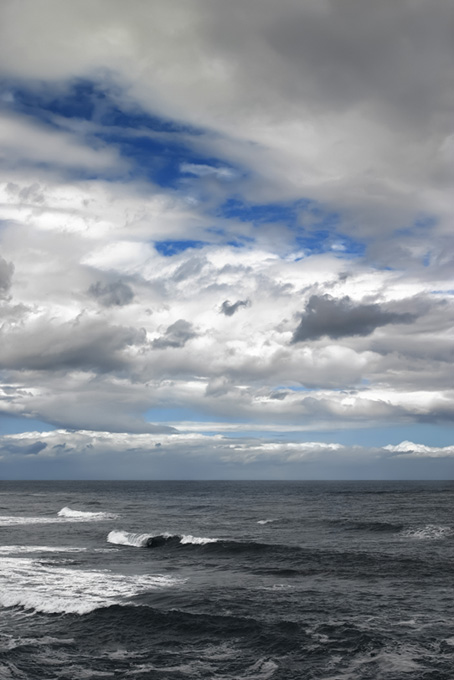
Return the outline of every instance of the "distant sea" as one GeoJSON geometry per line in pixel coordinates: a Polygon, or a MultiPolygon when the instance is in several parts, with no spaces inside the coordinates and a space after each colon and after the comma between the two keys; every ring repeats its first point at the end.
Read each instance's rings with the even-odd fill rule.
{"type": "Polygon", "coordinates": [[[454,482],[4,482],[0,484],[0,680],[78,680],[95,678],[269,680],[454,680],[454,482]]]}

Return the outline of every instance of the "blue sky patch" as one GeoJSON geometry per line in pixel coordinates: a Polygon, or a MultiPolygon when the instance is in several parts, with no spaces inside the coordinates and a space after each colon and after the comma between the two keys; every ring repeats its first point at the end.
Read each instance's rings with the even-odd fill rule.
{"type": "Polygon", "coordinates": [[[87,80],[79,80],[68,83],[43,83],[31,89],[22,83],[3,82],[2,90],[9,96],[3,98],[3,107],[30,118],[53,129],[67,129],[66,121],[83,121],[93,123],[95,127],[76,131],[84,136],[84,142],[95,148],[102,142],[117,149],[122,156],[133,162],[128,177],[143,177],[163,187],[178,188],[180,181],[203,176],[212,167],[214,176],[225,179],[232,178],[240,173],[228,163],[195,151],[192,147],[205,131],[175,121],[146,113],[137,108],[120,108],[119,104],[121,92],[103,90],[97,83],[87,80]]]}
{"type": "Polygon", "coordinates": [[[189,249],[199,249],[208,244],[206,242],[194,240],[167,240],[163,241],[158,241],[154,242],[154,246],[159,253],[164,256],[169,257],[189,249]]]}

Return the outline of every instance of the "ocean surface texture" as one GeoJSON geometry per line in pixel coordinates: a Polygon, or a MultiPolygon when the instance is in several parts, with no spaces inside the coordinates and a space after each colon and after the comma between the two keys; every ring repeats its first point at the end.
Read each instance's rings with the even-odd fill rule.
{"type": "Polygon", "coordinates": [[[454,518],[454,482],[0,482],[0,678],[41,680],[106,678],[296,680],[454,680],[454,518]]]}

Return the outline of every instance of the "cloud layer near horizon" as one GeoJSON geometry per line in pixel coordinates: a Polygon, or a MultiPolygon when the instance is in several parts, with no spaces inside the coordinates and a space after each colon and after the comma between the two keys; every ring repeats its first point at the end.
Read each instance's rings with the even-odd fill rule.
{"type": "MultiPolygon", "coordinates": [[[[355,0],[249,0],[239,3],[199,0],[138,2],[5,1],[1,7],[0,186],[0,406],[6,433],[38,428],[171,437],[182,452],[190,432],[205,453],[187,475],[230,475],[209,436],[235,442],[238,437],[252,437],[257,447],[272,446],[289,475],[342,476],[336,464],[320,453],[309,473],[292,467],[284,448],[312,436],[345,447],[357,438],[355,463],[345,463],[349,475],[402,441],[424,437],[417,454],[438,463],[430,451],[448,446],[454,412],[453,347],[453,206],[451,192],[454,177],[452,3],[445,1],[359,3],[355,0]]],[[[177,458],[161,453],[159,474],[173,476],[177,458]]],[[[26,474],[21,452],[17,452],[17,472],[9,461],[8,474],[26,474]]],[[[395,474],[412,476],[410,455],[395,474]]],[[[33,453],[59,468],[46,447],[33,453]]],[[[86,449],[74,447],[82,467],[86,449]]],[[[237,461],[250,450],[236,445],[237,461]]]]}

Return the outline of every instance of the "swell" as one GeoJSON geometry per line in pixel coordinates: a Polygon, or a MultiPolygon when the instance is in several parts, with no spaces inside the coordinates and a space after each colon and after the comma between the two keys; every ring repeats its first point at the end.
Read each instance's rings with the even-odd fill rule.
{"type": "Polygon", "coordinates": [[[353,531],[372,532],[376,533],[380,532],[387,533],[397,533],[403,530],[404,526],[402,523],[379,521],[360,521],[340,518],[342,519],[335,519],[325,520],[325,524],[347,531],[353,531]]]}
{"type": "Polygon", "coordinates": [[[231,614],[189,612],[176,609],[163,610],[145,605],[113,605],[86,614],[73,624],[88,630],[98,631],[96,644],[104,637],[110,639],[113,631],[121,630],[123,638],[132,640],[137,645],[142,639],[148,648],[152,639],[157,637],[161,640],[176,639],[180,646],[182,638],[187,643],[216,638],[223,641],[230,637],[248,639],[248,645],[264,646],[270,650],[284,652],[295,648],[305,636],[304,627],[297,623],[279,620],[270,622],[253,613],[247,617],[231,614]]]}

